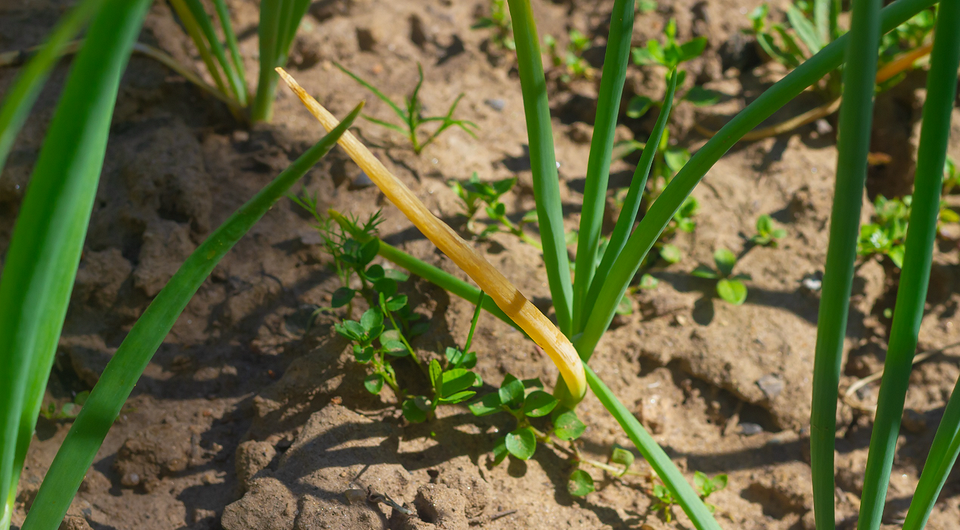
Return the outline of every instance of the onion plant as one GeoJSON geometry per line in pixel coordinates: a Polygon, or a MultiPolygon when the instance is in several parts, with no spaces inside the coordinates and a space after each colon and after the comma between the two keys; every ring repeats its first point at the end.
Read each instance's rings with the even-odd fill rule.
{"type": "MultiPolygon", "coordinates": [[[[867,151],[880,36],[936,3],[931,0],[899,0],[883,9],[873,0],[855,0],[851,32],[842,36],[833,26],[835,3],[820,0],[815,7],[816,30],[829,41],[739,113],[684,164],[634,228],[639,201],[675,90],[676,70],[667,73],[671,82],[654,135],[647,143],[630,189],[634,200],[622,212],[611,240],[600,259],[600,233],[613,139],[628,58],[635,1],[615,1],[601,80],[578,235],[575,281],[571,281],[559,197],[559,186],[539,40],[529,0],[509,0],[526,121],[543,255],[559,333],[569,337],[583,363],[593,354],[640,266],[667,225],[705,174],[735,143],[788,102],[848,61],[841,119],[837,188],[819,324],[812,423],[814,482],[818,528],[833,528],[833,447],[840,353],[847,314],[867,151]]],[[[912,212],[910,225],[916,242],[908,250],[916,277],[907,276],[897,305],[901,321],[887,362],[899,362],[881,396],[881,408],[868,471],[875,477],[865,489],[861,528],[875,528],[886,487],[907,376],[910,357],[915,345],[929,268],[951,104],[956,82],[956,36],[942,37],[946,30],[937,32],[929,82],[929,95],[924,117],[939,116],[924,126],[917,180],[918,190],[934,196],[932,219],[929,207],[912,212]],[[933,186],[921,182],[921,169],[937,176],[933,186]]],[[[697,528],[719,527],[695,492],[645,430],[585,363],[586,381],[662,479],[697,528]]],[[[387,190],[400,185],[386,173],[377,183],[393,203],[485,290],[486,270],[468,262],[477,258],[451,230],[415,205],[420,202],[407,191],[399,195],[387,190]]],[[[925,518],[957,454],[960,398],[954,395],[939,431],[912,511],[918,521],[925,518]]],[[[469,300],[477,293],[467,284],[453,285],[433,268],[392,247],[383,255],[469,300]]],[[[548,351],[562,372],[555,393],[566,407],[579,401],[581,384],[566,355],[548,351]]],[[[368,174],[383,167],[361,146],[349,152],[368,174]]],[[[335,124],[321,106],[299,89],[300,96],[329,131],[335,124]]],[[[956,4],[941,7],[937,23],[945,28],[957,27],[956,4]]],[[[506,301],[492,297],[505,318],[528,330],[506,301]]]]}
{"type": "MultiPolygon", "coordinates": [[[[668,72],[668,88],[652,138],[647,142],[614,232],[601,256],[601,226],[615,129],[630,51],[636,0],[614,1],[579,227],[575,281],[571,280],[539,36],[529,0],[508,0],[517,54],[543,254],[557,325],[540,312],[500,273],[433,215],[346,130],[359,113],[359,107],[340,123],[287,76],[287,80],[329,133],[222,225],[187,260],[130,331],[86,401],[43,482],[23,529],[56,529],[107,432],[149,360],[188,301],[221,257],[311,165],[338,141],[398,208],[487,293],[480,305],[520,329],[545,350],[561,371],[555,395],[563,408],[574,409],[589,387],[622,427],[697,529],[720,528],[700,496],[631,412],[587,365],[644,259],[707,171],[740,139],[792,99],[841,66],[845,58],[837,184],[818,329],[811,436],[814,497],[818,529],[833,529],[834,441],[840,355],[847,316],[868,143],[877,58],[881,36],[936,3],[932,0],[898,0],[881,10],[878,0],[853,0],[851,32],[835,36],[828,16],[836,1],[817,1],[815,27],[832,40],[773,85],[730,121],[685,163],[636,224],[642,193],[671,108],[679,74],[675,67],[668,72]]],[[[81,0],[52,34],[46,47],[25,67],[0,109],[0,161],[8,150],[53,61],[90,16],[94,19],[69,75],[22,204],[0,280],[0,372],[7,378],[0,390],[0,528],[9,525],[20,472],[40,408],[76,271],[102,163],[119,80],[150,1],[146,0],[81,0]]],[[[928,281],[946,147],[960,55],[960,3],[951,0],[940,5],[924,108],[914,196],[904,251],[903,269],[869,457],[859,523],[861,530],[878,528],[928,281]]],[[[283,62],[307,1],[263,2],[260,27],[261,69],[257,96],[248,100],[252,119],[268,119],[276,81],[274,68],[283,62]]],[[[904,525],[921,529],[960,450],[960,393],[955,390],[946,408],[904,525]]],[[[222,89],[242,99],[243,76],[223,1],[215,1],[227,43],[218,45],[197,1],[182,0],[178,14],[197,23],[187,30],[207,45],[204,62],[223,72],[222,89]]],[[[380,241],[378,254],[472,302],[479,300],[481,290],[380,241]]],[[[342,226],[350,226],[345,217],[333,215],[342,226]]]]}
{"type": "Polygon", "coordinates": [[[196,48],[219,93],[230,102],[229,108],[237,115],[236,109],[245,109],[247,113],[236,116],[254,122],[271,120],[273,104],[278,77],[274,69],[285,65],[296,31],[310,4],[309,0],[287,0],[265,1],[260,4],[260,16],[258,28],[259,44],[259,74],[255,94],[249,94],[243,61],[225,0],[212,0],[213,6],[223,34],[223,43],[216,31],[213,19],[200,0],[170,0],[171,5],[196,48]]]}
{"type": "MultiPolygon", "coordinates": [[[[0,108],[0,116],[8,117],[0,125],[3,153],[8,152],[30,105],[34,101],[55,58],[88,18],[93,19],[68,77],[30,179],[0,275],[0,371],[4,378],[0,393],[0,528],[10,527],[19,478],[42,405],[42,400],[65,318],[104,159],[111,120],[121,78],[147,10],[150,0],[83,0],[60,23],[43,49],[28,63],[0,108]]],[[[359,114],[360,105],[335,130],[323,138],[209,236],[187,260],[134,325],[86,399],[41,486],[23,527],[27,529],[57,529],[103,440],[147,364],[197,289],[224,255],[277,200],[324,155],[359,114]]]]}

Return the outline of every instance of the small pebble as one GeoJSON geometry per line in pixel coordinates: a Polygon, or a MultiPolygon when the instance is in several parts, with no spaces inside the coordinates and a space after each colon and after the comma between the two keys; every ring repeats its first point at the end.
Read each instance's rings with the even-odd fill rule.
{"type": "Polygon", "coordinates": [[[741,434],[745,436],[752,436],[763,432],[763,428],[758,424],[746,422],[742,422],[744,423],[740,423],[741,434]]]}
{"type": "Polygon", "coordinates": [[[809,276],[802,279],[801,284],[804,288],[811,292],[817,292],[821,289],[822,285],[822,280],[813,276],[809,276]]]}
{"type": "Polygon", "coordinates": [[[919,434],[924,432],[927,427],[926,420],[923,414],[913,409],[906,409],[903,414],[902,419],[902,425],[904,429],[913,434],[919,434]]]}
{"type": "Polygon", "coordinates": [[[367,493],[361,489],[347,489],[344,494],[349,504],[355,504],[360,503],[365,501],[367,497],[367,493]]]}
{"type": "Polygon", "coordinates": [[[496,98],[494,99],[485,99],[484,102],[487,106],[500,113],[505,107],[505,101],[502,99],[496,98]]]}
{"type": "Polygon", "coordinates": [[[239,143],[243,143],[249,141],[249,132],[242,130],[236,130],[232,134],[233,141],[239,143]]]}
{"type": "Polygon", "coordinates": [[[825,119],[820,119],[815,122],[816,132],[821,135],[826,135],[832,132],[833,128],[829,122],[825,119]]]}
{"type": "Polygon", "coordinates": [[[772,400],[778,396],[782,391],[784,387],[783,381],[779,377],[774,374],[769,374],[760,378],[756,383],[767,398],[768,400],[772,400]]]}
{"type": "Polygon", "coordinates": [[[140,476],[136,473],[126,473],[121,479],[121,485],[128,487],[134,487],[140,484],[140,476]]]}

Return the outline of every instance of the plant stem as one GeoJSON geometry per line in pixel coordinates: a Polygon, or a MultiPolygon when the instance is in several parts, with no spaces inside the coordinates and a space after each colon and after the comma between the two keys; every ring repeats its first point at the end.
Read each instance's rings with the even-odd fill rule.
{"type": "MultiPolygon", "coordinates": [[[[583,359],[588,359],[612,320],[617,306],[644,259],[685,199],[713,165],[745,134],[754,128],[780,108],[841,64],[846,46],[850,39],[850,35],[844,35],[825,47],[764,92],[729,122],[686,163],[650,208],[634,231],[603,284],[595,306],[588,319],[583,332],[576,342],[583,359]]],[[[920,11],[933,5],[935,0],[898,0],[881,10],[883,31],[890,31],[920,11]]]]}
{"type": "Polygon", "coordinates": [[[576,275],[573,287],[572,334],[581,330],[584,315],[590,313],[586,301],[595,273],[603,214],[605,206],[614,136],[631,49],[631,42],[635,13],[635,0],[616,0],[612,9],[603,67],[603,75],[600,83],[595,123],[590,147],[578,237],[576,260],[576,275]]]}
{"type": "MultiPolygon", "coordinates": [[[[863,530],[879,528],[893,461],[903,408],[927,294],[937,228],[943,172],[951,126],[951,114],[957,87],[957,70],[960,63],[960,5],[957,1],[941,2],[927,83],[927,96],[924,104],[915,178],[915,186],[906,238],[905,250],[881,386],[879,390],[877,412],[870,442],[858,528],[863,530]]],[[[939,466],[941,462],[931,461],[933,467],[939,466]]]]}
{"type": "Polygon", "coordinates": [[[509,0],[509,7],[512,18],[527,131],[534,190],[540,227],[544,262],[559,329],[565,334],[571,334],[572,314],[572,289],[565,237],[557,167],[546,87],[538,35],[529,0],[509,0]]]}
{"type": "Polygon", "coordinates": [[[394,329],[398,331],[398,336],[408,351],[410,356],[415,363],[425,374],[427,373],[426,368],[420,361],[417,356],[415,351],[409,343],[404,334],[401,327],[397,323],[394,318],[391,311],[387,307],[384,297],[381,293],[379,299],[379,304],[381,309],[388,318],[394,329]]]}

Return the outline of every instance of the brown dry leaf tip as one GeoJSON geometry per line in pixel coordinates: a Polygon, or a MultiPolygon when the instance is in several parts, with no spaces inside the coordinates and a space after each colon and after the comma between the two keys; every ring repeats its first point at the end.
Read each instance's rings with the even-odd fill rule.
{"type": "MultiPolygon", "coordinates": [[[[571,343],[509,280],[455,233],[450,227],[433,215],[409,189],[386,169],[380,161],[350,132],[345,132],[338,141],[341,146],[394,205],[432,242],[459,267],[519,326],[546,352],[557,366],[575,401],[566,405],[571,406],[582,399],[586,391],[585,373],[579,356],[571,343]]],[[[312,97],[282,68],[275,69],[308,109],[329,132],[340,122],[312,97]]]]}

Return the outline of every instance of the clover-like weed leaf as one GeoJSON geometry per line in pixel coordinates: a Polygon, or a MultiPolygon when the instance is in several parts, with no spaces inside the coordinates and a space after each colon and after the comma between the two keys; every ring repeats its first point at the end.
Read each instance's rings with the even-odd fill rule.
{"type": "Polygon", "coordinates": [[[725,277],[730,275],[737,261],[736,255],[728,249],[724,248],[718,248],[714,254],[714,261],[721,275],[725,277]]]}
{"type": "Polygon", "coordinates": [[[663,259],[669,263],[675,263],[679,262],[682,258],[682,254],[678,247],[674,245],[670,244],[664,244],[660,250],[660,255],[663,259]]]}
{"type": "Polygon", "coordinates": [[[342,287],[333,292],[331,305],[335,308],[341,307],[349,303],[353,298],[355,294],[354,290],[347,287],[342,287]]]}
{"type": "Polygon", "coordinates": [[[474,373],[462,368],[455,368],[442,373],[441,382],[442,396],[450,396],[468,389],[469,388],[480,384],[479,377],[474,373]]]}
{"type": "Polygon", "coordinates": [[[717,282],[716,291],[720,298],[734,305],[740,305],[745,302],[747,295],[747,288],[740,280],[730,279],[722,279],[717,282]]]}
{"type": "Polygon", "coordinates": [[[421,423],[427,420],[427,412],[422,407],[418,405],[417,400],[422,398],[418,396],[414,398],[409,398],[404,401],[402,405],[402,412],[404,417],[409,421],[413,423],[421,423]]]}
{"type": "Polygon", "coordinates": [[[370,375],[365,379],[364,384],[365,388],[372,394],[379,394],[383,386],[384,380],[383,375],[379,373],[375,373],[370,375]]]}
{"type": "Polygon", "coordinates": [[[568,478],[568,490],[571,495],[578,497],[582,497],[596,490],[595,489],[593,478],[586,471],[579,469],[575,469],[568,478]]]}
{"type": "Polygon", "coordinates": [[[532,417],[541,417],[550,413],[558,405],[558,400],[550,394],[541,390],[535,390],[528,395],[524,401],[523,410],[526,415],[532,417]]]}
{"type": "Polygon", "coordinates": [[[511,374],[507,374],[504,378],[503,382],[498,392],[501,404],[515,409],[522,404],[524,396],[524,384],[511,374]]]}
{"type": "Polygon", "coordinates": [[[534,454],[536,447],[536,436],[531,427],[523,427],[515,430],[506,435],[505,440],[506,447],[510,454],[521,460],[527,460],[534,454]]]}
{"type": "Polygon", "coordinates": [[[429,375],[432,386],[437,394],[442,396],[442,369],[439,362],[435,359],[432,359],[429,364],[429,375]]]}
{"type": "Polygon", "coordinates": [[[500,398],[499,393],[492,393],[484,396],[479,400],[473,403],[468,406],[469,410],[476,416],[485,416],[500,411],[502,404],[500,398]]]}
{"type": "Polygon", "coordinates": [[[617,464],[624,466],[624,473],[627,471],[634,461],[635,457],[633,453],[621,447],[615,446],[613,449],[611,456],[611,462],[617,464]]]}
{"type": "MultiPolygon", "coordinates": [[[[383,315],[378,308],[372,308],[363,313],[360,324],[366,334],[371,337],[379,336],[382,331],[383,323],[383,315]]],[[[347,321],[344,325],[348,325],[351,321],[347,321]]]]}
{"type": "Polygon", "coordinates": [[[554,433],[559,439],[568,441],[576,439],[582,435],[586,427],[578,418],[575,412],[571,410],[566,410],[556,415],[553,422],[555,428],[554,433]]]}

